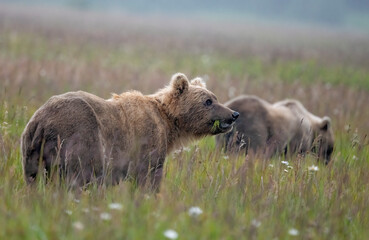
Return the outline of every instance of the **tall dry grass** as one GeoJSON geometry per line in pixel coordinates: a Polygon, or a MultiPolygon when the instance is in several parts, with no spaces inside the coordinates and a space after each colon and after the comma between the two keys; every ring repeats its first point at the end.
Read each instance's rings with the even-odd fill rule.
{"type": "Polygon", "coordinates": [[[294,238],[292,229],[296,229],[299,239],[364,239],[368,234],[369,215],[367,210],[369,169],[368,131],[369,73],[367,67],[369,60],[369,38],[363,34],[306,27],[207,21],[183,18],[142,16],[106,16],[99,13],[74,12],[63,10],[30,8],[26,10],[10,5],[1,5],[0,10],[0,226],[0,239],[99,239],[104,238],[161,239],[165,230],[174,229],[183,239],[283,239],[294,238]],[[262,159],[226,156],[216,148],[212,138],[207,138],[168,156],[161,191],[156,196],[134,187],[129,181],[114,187],[91,187],[79,195],[69,192],[63,185],[45,184],[40,180],[36,188],[25,187],[20,161],[19,137],[32,113],[51,96],[73,90],[85,90],[108,99],[110,93],[136,89],[148,94],[167,84],[171,75],[179,71],[193,77],[202,76],[207,80],[208,88],[214,92],[222,102],[241,94],[255,94],[271,102],[287,98],[297,98],[313,113],[320,116],[327,115],[332,118],[336,139],[336,145],[332,163],[326,167],[318,164],[313,156],[302,158],[297,156],[290,159],[277,158],[267,161],[262,159]],[[191,206],[199,206],[204,212],[197,217],[189,216],[188,211],[191,206]],[[109,203],[120,203],[123,209],[110,208],[109,203]],[[318,171],[308,169],[316,164],[318,171]]]}

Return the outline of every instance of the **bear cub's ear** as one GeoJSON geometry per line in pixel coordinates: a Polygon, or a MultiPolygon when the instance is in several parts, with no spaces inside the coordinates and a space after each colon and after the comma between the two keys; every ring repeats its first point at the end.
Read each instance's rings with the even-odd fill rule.
{"type": "Polygon", "coordinates": [[[206,84],[204,80],[202,78],[198,77],[194,78],[192,81],[191,79],[191,84],[194,85],[199,86],[205,88],[206,88],[206,84]]]}
{"type": "Polygon", "coordinates": [[[324,116],[320,125],[320,129],[324,131],[327,131],[331,126],[331,119],[329,117],[325,116],[325,118],[324,116]]]}
{"type": "Polygon", "coordinates": [[[188,78],[182,73],[177,73],[172,76],[170,85],[171,85],[174,91],[175,96],[178,96],[187,91],[189,87],[189,83],[190,85],[188,78]]]}

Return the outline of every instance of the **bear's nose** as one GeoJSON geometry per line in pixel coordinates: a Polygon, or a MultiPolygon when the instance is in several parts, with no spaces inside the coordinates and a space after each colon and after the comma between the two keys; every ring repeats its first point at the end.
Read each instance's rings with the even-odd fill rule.
{"type": "Polygon", "coordinates": [[[239,113],[235,111],[236,112],[233,112],[232,116],[235,121],[239,116],[239,113]]]}

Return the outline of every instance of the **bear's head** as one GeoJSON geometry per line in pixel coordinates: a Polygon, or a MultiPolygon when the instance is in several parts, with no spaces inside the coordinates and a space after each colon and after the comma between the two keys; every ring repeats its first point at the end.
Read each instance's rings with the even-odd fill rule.
{"type": "Polygon", "coordinates": [[[213,135],[227,132],[231,130],[235,121],[240,114],[226,107],[222,104],[218,102],[217,97],[211,92],[207,90],[205,82],[200,78],[196,78],[190,81],[188,79],[185,75],[181,73],[173,74],[170,84],[162,93],[162,101],[168,113],[183,136],[184,135],[191,137],[201,137],[205,135],[213,135]]]}
{"type": "Polygon", "coordinates": [[[313,151],[317,153],[318,157],[318,158],[323,160],[325,164],[328,164],[331,158],[332,153],[334,148],[334,138],[333,131],[331,125],[331,120],[328,116],[324,117],[319,121],[317,123],[314,130],[315,139],[313,145],[313,151]]]}

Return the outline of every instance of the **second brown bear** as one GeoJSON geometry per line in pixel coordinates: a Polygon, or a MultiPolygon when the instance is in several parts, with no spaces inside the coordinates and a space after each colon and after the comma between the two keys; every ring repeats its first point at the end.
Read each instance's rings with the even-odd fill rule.
{"type": "Polygon", "coordinates": [[[225,148],[225,151],[231,151],[235,152],[244,151],[247,153],[251,152],[264,155],[265,157],[269,158],[278,153],[299,153],[303,154],[311,151],[316,153],[319,159],[323,159],[325,163],[329,162],[334,146],[334,141],[333,132],[331,126],[331,121],[329,117],[320,118],[307,111],[303,105],[297,100],[285,100],[272,104],[258,97],[245,95],[236,98],[226,103],[226,106],[240,113],[240,117],[236,123],[232,131],[222,136],[217,136],[217,144],[225,148]]]}

